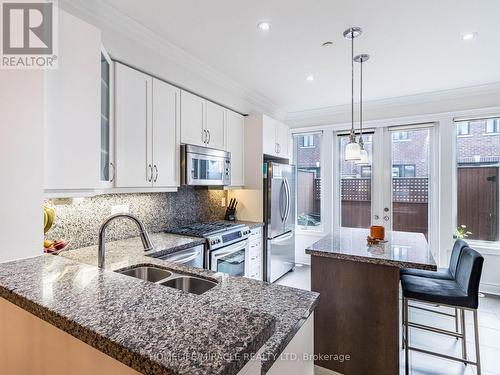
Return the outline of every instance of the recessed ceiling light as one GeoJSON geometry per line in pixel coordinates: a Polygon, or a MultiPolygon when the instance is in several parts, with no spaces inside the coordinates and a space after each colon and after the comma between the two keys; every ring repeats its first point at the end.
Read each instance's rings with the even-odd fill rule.
{"type": "Polygon", "coordinates": [[[321,46],[325,47],[329,47],[333,45],[333,42],[331,41],[327,41],[321,44],[323,45],[321,46]]]}
{"type": "Polygon", "coordinates": [[[469,32],[462,34],[462,40],[466,41],[469,40],[475,39],[477,36],[477,32],[469,32]]]}
{"type": "Polygon", "coordinates": [[[311,74],[307,76],[306,79],[308,81],[313,81],[314,80],[314,76],[311,74]]]}
{"type": "Polygon", "coordinates": [[[270,29],[271,27],[270,23],[266,21],[263,21],[259,22],[257,26],[258,26],[259,29],[266,31],[270,29]]]}

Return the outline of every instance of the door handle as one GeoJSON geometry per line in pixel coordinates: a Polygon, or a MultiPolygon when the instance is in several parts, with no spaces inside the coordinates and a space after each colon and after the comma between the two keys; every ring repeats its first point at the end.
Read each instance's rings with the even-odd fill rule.
{"type": "Polygon", "coordinates": [[[158,169],[156,165],[154,165],[155,175],[153,182],[155,182],[156,184],[158,177],[158,169]]]}
{"type": "Polygon", "coordinates": [[[110,183],[114,182],[116,175],[116,170],[113,162],[110,162],[110,167],[112,167],[113,173],[112,172],[111,177],[109,181],[110,183]]]}
{"type": "Polygon", "coordinates": [[[279,238],[270,240],[271,243],[278,243],[283,242],[293,237],[294,235],[293,231],[289,234],[279,238]]]}
{"type": "Polygon", "coordinates": [[[286,196],[286,201],[285,216],[284,221],[285,223],[288,219],[290,211],[290,190],[288,181],[285,177],[284,179],[285,188],[286,196]]]}
{"type": "Polygon", "coordinates": [[[284,223],[285,219],[286,206],[284,209],[283,204],[283,193],[285,190],[285,183],[283,179],[280,188],[279,207],[280,217],[282,222],[284,223]]]}
{"type": "Polygon", "coordinates": [[[153,173],[152,166],[151,164],[148,164],[147,178],[147,179],[148,182],[152,182],[152,177],[153,173]],[[148,174],[148,170],[149,172],[149,177],[148,174]]]}

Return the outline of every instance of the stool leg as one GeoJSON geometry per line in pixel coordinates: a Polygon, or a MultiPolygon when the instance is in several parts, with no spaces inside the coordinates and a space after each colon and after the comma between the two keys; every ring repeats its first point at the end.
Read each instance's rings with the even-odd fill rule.
{"type": "Polygon", "coordinates": [[[461,318],[462,332],[461,332],[463,336],[462,337],[462,356],[464,360],[467,360],[467,351],[466,344],[467,346],[466,337],[466,333],[465,314],[465,310],[463,309],[461,309],[461,318]]]}
{"type": "MultiPolygon", "coordinates": [[[[459,309],[455,308],[455,330],[458,334],[459,332],[459,321],[458,310],[459,309]]],[[[456,340],[460,339],[457,336],[456,340]]]]}
{"type": "Polygon", "coordinates": [[[404,333],[405,355],[405,375],[409,375],[409,348],[408,350],[409,344],[408,323],[409,319],[408,306],[408,299],[404,298],[403,299],[403,305],[405,319],[404,320],[404,333]]]}
{"type": "Polygon", "coordinates": [[[477,371],[477,375],[481,375],[480,354],[479,333],[478,321],[477,310],[473,310],[474,323],[475,339],[476,360],[477,371]]]}

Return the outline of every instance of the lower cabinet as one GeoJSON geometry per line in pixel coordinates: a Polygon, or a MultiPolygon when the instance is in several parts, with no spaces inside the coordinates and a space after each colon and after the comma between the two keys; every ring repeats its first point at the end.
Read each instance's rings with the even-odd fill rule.
{"type": "Polygon", "coordinates": [[[263,280],[263,262],[262,239],[262,228],[258,227],[251,230],[249,238],[249,251],[247,256],[247,260],[248,268],[247,277],[258,280],[263,280]]]}

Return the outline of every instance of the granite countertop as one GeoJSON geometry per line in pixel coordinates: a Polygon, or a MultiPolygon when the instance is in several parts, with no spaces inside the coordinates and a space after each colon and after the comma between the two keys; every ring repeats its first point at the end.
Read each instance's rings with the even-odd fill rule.
{"type": "Polygon", "coordinates": [[[436,264],[424,235],[420,233],[390,231],[386,233],[386,242],[376,245],[368,245],[366,238],[369,234],[369,229],[347,228],[340,228],[321,239],[306,249],[306,253],[311,255],[362,262],[394,266],[401,268],[413,268],[431,270],[437,270],[436,264]]]}
{"type": "Polygon", "coordinates": [[[243,224],[247,225],[250,229],[254,229],[259,227],[263,227],[264,225],[264,223],[262,222],[257,222],[242,220],[236,220],[235,223],[239,224],[243,224]]]}
{"type": "MultiPolygon", "coordinates": [[[[47,255],[0,264],[0,296],[8,300],[138,371],[147,374],[236,374],[248,360],[248,355],[262,350],[262,374],[266,373],[316,306],[319,294],[240,277],[221,277],[211,271],[187,267],[166,261],[145,256],[140,238],[106,243],[106,270],[97,269],[97,246],[63,252],[60,256],[47,255]],[[218,281],[218,285],[201,295],[196,295],[119,274],[111,271],[141,264],[153,264],[181,273],[188,273],[218,281]]],[[[174,241],[174,247],[181,246],[175,241],[187,241],[179,236],[158,234],[166,241],[174,241]]],[[[155,251],[164,251],[161,247],[158,243],[155,251]]],[[[153,244],[158,236],[152,235],[153,244]]]]}

